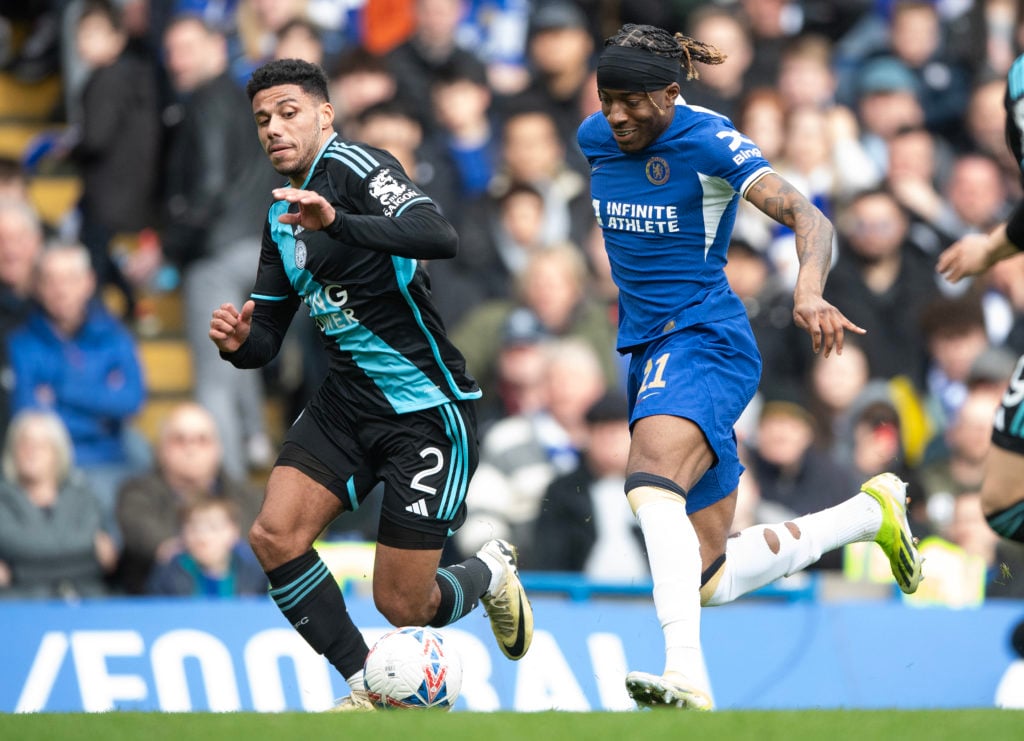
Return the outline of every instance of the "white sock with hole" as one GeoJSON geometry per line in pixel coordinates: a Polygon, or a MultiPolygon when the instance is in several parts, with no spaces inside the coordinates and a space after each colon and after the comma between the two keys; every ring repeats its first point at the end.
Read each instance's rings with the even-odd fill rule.
{"type": "Polygon", "coordinates": [[[819,559],[822,554],[852,542],[873,541],[882,523],[881,505],[868,494],[859,493],[850,499],[833,507],[792,520],[791,524],[796,527],[799,535],[795,537],[786,523],[751,526],[727,541],[726,556],[721,578],[711,598],[705,603],[709,606],[725,604],[747,593],[805,568],[819,559]],[[779,545],[777,553],[773,551],[765,537],[766,529],[776,535],[779,545]]]}

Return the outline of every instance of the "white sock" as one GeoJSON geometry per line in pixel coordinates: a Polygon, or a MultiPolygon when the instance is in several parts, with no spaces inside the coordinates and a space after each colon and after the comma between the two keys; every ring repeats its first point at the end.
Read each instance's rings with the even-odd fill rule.
{"type": "Polygon", "coordinates": [[[485,552],[481,551],[475,554],[477,558],[483,561],[490,571],[490,581],[486,593],[488,595],[493,595],[498,588],[505,573],[506,564],[502,562],[485,552]]]}
{"type": "Polygon", "coordinates": [[[818,560],[822,554],[853,542],[873,540],[882,524],[881,506],[869,494],[859,493],[850,499],[831,508],[795,519],[790,522],[798,529],[799,537],[795,537],[785,523],[753,526],[742,531],[727,541],[726,556],[721,578],[713,594],[706,604],[710,606],[728,603],[742,595],[768,584],[781,577],[800,571],[818,560]],[[771,531],[777,537],[779,546],[776,554],[765,539],[765,531],[771,531]]]}
{"type": "Polygon", "coordinates": [[[636,513],[645,541],[654,585],[653,596],[657,614],[664,633],[666,652],[665,670],[679,673],[710,696],[710,687],[700,642],[700,591],[701,561],[698,538],[685,510],[685,502],[681,497],[676,501],[666,498],[641,504],[636,513]]]}
{"type": "Polygon", "coordinates": [[[346,679],[351,691],[365,691],[364,671],[361,669],[354,674],[346,679]]]}

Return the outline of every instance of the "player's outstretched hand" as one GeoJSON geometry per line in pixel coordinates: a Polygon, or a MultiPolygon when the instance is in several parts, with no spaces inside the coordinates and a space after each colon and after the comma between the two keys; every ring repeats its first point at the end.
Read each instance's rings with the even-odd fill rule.
{"type": "Polygon", "coordinates": [[[835,349],[838,355],[842,353],[844,334],[846,330],[859,334],[865,334],[866,330],[856,325],[821,296],[803,297],[795,299],[793,314],[796,325],[809,333],[812,339],[813,352],[817,353],[823,349],[825,358],[835,349]]]}
{"type": "Polygon", "coordinates": [[[299,205],[298,212],[287,212],[278,217],[282,224],[299,225],[308,230],[321,230],[330,225],[334,220],[336,215],[334,207],[318,192],[285,187],[274,189],[271,193],[276,200],[282,200],[299,205]]]}
{"type": "Polygon", "coordinates": [[[214,310],[210,324],[209,337],[221,352],[236,352],[248,337],[251,330],[252,317],[256,302],[248,300],[243,306],[240,313],[231,303],[222,304],[218,309],[214,310]]]}
{"type": "Polygon", "coordinates": [[[965,277],[979,274],[985,271],[991,264],[992,245],[988,234],[968,234],[949,247],[940,254],[936,264],[936,270],[950,282],[955,283],[965,277]]]}

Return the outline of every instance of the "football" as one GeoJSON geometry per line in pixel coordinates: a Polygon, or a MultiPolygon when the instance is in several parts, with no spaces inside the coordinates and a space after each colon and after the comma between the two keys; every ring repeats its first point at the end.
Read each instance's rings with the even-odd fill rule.
{"type": "Polygon", "coordinates": [[[450,709],[459,697],[462,675],[461,657],[452,645],[446,644],[442,635],[429,627],[410,626],[396,629],[382,636],[371,648],[364,666],[364,679],[367,692],[372,702],[380,708],[435,708],[450,709]]]}

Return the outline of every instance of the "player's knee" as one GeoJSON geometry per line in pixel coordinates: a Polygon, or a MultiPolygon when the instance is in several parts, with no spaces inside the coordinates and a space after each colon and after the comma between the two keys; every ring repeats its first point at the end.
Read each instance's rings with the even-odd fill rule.
{"type": "Polygon", "coordinates": [[[257,519],[250,529],[248,535],[248,541],[254,553],[261,564],[280,565],[308,551],[311,544],[307,543],[299,543],[287,534],[268,526],[265,522],[257,519]]]}
{"type": "Polygon", "coordinates": [[[398,627],[417,625],[426,625],[433,617],[436,610],[431,610],[427,605],[410,600],[407,596],[395,592],[379,593],[375,589],[374,596],[374,601],[377,609],[393,626],[398,627]]]}

